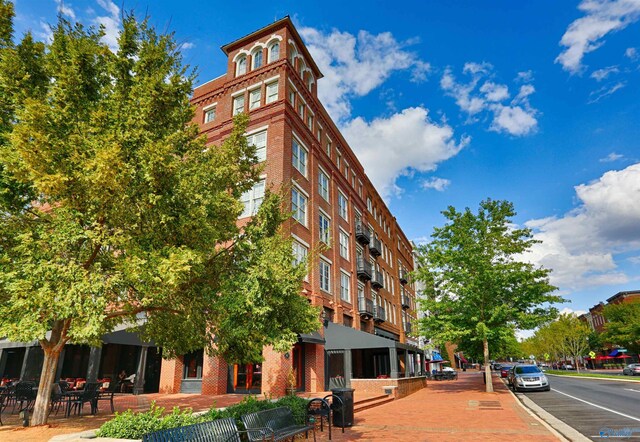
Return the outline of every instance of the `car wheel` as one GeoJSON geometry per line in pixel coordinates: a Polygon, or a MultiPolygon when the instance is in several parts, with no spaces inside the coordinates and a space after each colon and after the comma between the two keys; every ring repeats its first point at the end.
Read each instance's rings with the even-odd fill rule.
{"type": "Polygon", "coordinates": [[[543,390],[545,391],[550,391],[550,386],[548,386],[548,387],[543,390]]]}

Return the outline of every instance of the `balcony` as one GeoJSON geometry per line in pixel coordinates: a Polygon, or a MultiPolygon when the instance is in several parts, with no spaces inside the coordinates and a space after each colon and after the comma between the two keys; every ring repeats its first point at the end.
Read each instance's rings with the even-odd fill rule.
{"type": "Polygon", "coordinates": [[[411,334],[412,332],[412,323],[408,322],[404,322],[403,325],[405,334],[411,334]]]}
{"type": "Polygon", "coordinates": [[[386,321],[386,317],[385,310],[383,307],[379,306],[375,306],[374,313],[374,321],[377,323],[381,323],[386,321]]]}
{"type": "Polygon", "coordinates": [[[374,237],[369,246],[369,251],[372,256],[376,257],[380,256],[382,252],[382,248],[381,241],[374,237]]]}
{"type": "Polygon", "coordinates": [[[378,290],[384,287],[384,283],[382,273],[378,271],[373,271],[371,282],[372,289],[373,288],[377,290],[378,290]]]}
{"type": "Polygon", "coordinates": [[[411,307],[411,300],[409,296],[403,293],[401,297],[401,305],[403,309],[410,309],[411,307]]]}
{"type": "Polygon", "coordinates": [[[373,301],[364,297],[358,297],[358,310],[361,317],[365,319],[371,319],[374,315],[374,308],[373,301]]]}
{"type": "Polygon", "coordinates": [[[370,242],[370,233],[369,229],[365,226],[364,226],[362,222],[356,222],[355,227],[355,235],[356,239],[360,244],[365,245],[369,244],[370,242]]]}
{"type": "Polygon", "coordinates": [[[408,280],[408,273],[405,268],[401,268],[399,272],[399,279],[402,285],[407,284],[408,280]]]}
{"type": "Polygon", "coordinates": [[[358,279],[366,282],[372,279],[372,270],[371,265],[368,261],[364,260],[365,259],[361,257],[357,259],[357,273],[358,279]]]}

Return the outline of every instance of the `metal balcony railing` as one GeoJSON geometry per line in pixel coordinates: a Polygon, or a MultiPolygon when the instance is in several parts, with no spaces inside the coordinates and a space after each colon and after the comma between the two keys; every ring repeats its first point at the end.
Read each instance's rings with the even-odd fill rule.
{"type": "Polygon", "coordinates": [[[375,306],[374,311],[374,321],[379,323],[384,322],[386,321],[386,317],[385,310],[383,307],[379,306],[375,306]]]}
{"type": "Polygon", "coordinates": [[[372,274],[371,284],[372,288],[376,289],[376,290],[384,287],[384,285],[383,276],[381,272],[377,271],[373,271],[372,274]]]}
{"type": "Polygon", "coordinates": [[[382,247],[381,242],[378,238],[373,238],[369,246],[369,251],[372,256],[377,257],[381,255],[382,253],[382,247]]]}
{"type": "Polygon", "coordinates": [[[403,309],[410,309],[412,304],[411,302],[411,298],[407,295],[403,293],[401,297],[401,304],[403,309]]]}
{"type": "Polygon", "coordinates": [[[358,310],[360,315],[365,318],[372,318],[374,315],[374,305],[372,300],[362,296],[358,298],[358,310]]]}
{"type": "Polygon", "coordinates": [[[401,268],[399,272],[399,279],[402,284],[407,284],[408,280],[408,272],[403,268],[401,268]]]}
{"type": "Polygon", "coordinates": [[[370,262],[361,257],[357,259],[357,275],[359,279],[364,281],[368,281],[372,279],[372,270],[370,262]]]}
{"type": "Polygon", "coordinates": [[[370,232],[368,228],[361,222],[356,222],[355,227],[355,236],[357,241],[361,244],[366,245],[370,243],[370,232]]]}

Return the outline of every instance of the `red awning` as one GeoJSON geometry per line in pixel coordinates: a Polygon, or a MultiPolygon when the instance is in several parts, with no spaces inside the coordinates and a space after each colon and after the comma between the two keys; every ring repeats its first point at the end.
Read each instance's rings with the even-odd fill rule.
{"type": "Polygon", "coordinates": [[[622,354],[621,356],[617,356],[616,358],[630,358],[632,357],[626,354],[622,354]]]}
{"type": "Polygon", "coordinates": [[[459,355],[461,356],[458,356],[460,361],[464,363],[468,363],[468,362],[464,356],[463,355],[459,355]]]}
{"type": "Polygon", "coordinates": [[[613,357],[609,356],[598,356],[597,355],[596,360],[607,360],[614,359],[613,357]]]}

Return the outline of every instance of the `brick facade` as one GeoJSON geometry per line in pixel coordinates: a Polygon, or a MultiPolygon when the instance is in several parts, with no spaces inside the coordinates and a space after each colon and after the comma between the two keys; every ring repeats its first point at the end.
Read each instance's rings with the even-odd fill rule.
{"type": "Polygon", "coordinates": [[[390,379],[351,379],[351,387],[355,389],[360,398],[380,395],[385,394],[385,390],[390,390],[386,387],[394,387],[391,394],[397,399],[405,397],[427,386],[427,379],[424,377],[414,377],[410,378],[390,379]]]}
{"type": "MultiPolygon", "coordinates": [[[[222,47],[228,58],[227,73],[196,88],[192,100],[196,108],[194,122],[198,124],[212,146],[219,145],[231,131],[234,109],[248,113],[250,118],[247,135],[266,131],[266,155],[263,172],[266,186],[273,189],[295,189],[296,194],[306,197],[306,218],[301,222],[291,219],[285,226],[301,247],[308,248],[309,256],[320,255],[310,262],[309,274],[302,291],[312,304],[323,308],[334,322],[372,333],[376,328],[406,343],[405,324],[415,320],[415,291],[412,284],[400,281],[400,275],[413,269],[412,247],[383,201],[367,177],[362,166],[317,97],[317,81],[323,77],[288,17],[222,47]],[[374,288],[369,281],[359,282],[357,268],[358,255],[371,264],[384,280],[383,287],[374,288]],[[374,324],[373,318],[359,315],[358,294],[364,298],[373,300],[380,313],[384,308],[385,319],[374,324]],[[327,245],[318,255],[310,248],[321,240],[320,216],[330,221],[327,245]],[[372,233],[369,247],[359,245],[355,239],[357,219],[372,233]],[[329,265],[329,287],[321,287],[320,260],[329,265]],[[294,165],[298,145],[306,157],[302,173],[294,165]],[[319,184],[320,173],[328,178],[327,195],[323,195],[319,184]],[[378,241],[380,256],[370,253],[373,241],[378,241]],[[254,67],[254,61],[261,57],[263,65],[254,67]],[[348,294],[341,289],[343,281],[348,294]],[[275,44],[279,46],[275,57],[275,44]]],[[[284,393],[288,373],[294,362],[269,348],[265,348],[263,355],[261,388],[263,393],[279,395],[284,393]]],[[[325,389],[324,349],[322,345],[306,343],[304,347],[304,390],[321,391],[325,389]]],[[[203,393],[227,391],[227,372],[225,362],[205,358],[203,393]]],[[[167,368],[163,366],[161,388],[174,391],[182,375],[175,362],[165,361],[167,368]]]]}

